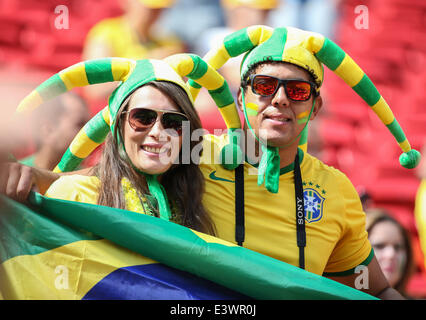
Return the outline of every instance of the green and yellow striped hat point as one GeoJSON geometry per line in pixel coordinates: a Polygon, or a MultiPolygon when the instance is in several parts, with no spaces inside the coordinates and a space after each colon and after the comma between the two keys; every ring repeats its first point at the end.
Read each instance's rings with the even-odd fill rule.
{"type": "MultiPolygon", "coordinates": [[[[294,64],[310,72],[319,89],[322,84],[324,76],[323,64],[325,65],[342,79],[367,103],[393,135],[403,152],[399,159],[401,165],[406,168],[413,168],[417,166],[420,160],[420,153],[416,150],[412,149],[403,131],[394,116],[389,106],[366,74],[339,46],[329,39],[319,34],[289,27],[274,28],[258,25],[245,28],[228,35],[223,42],[206,54],[204,60],[217,70],[229,59],[246,53],[241,66],[241,75],[242,81],[251,66],[262,61],[281,61],[294,64]]],[[[306,150],[307,136],[306,126],[298,145],[306,150]]],[[[199,89],[193,82],[189,81],[191,92],[195,100],[199,89]]]]}
{"type": "MultiPolygon", "coordinates": [[[[227,83],[219,73],[198,56],[191,54],[177,54],[161,60],[150,59],[140,60],[135,60],[120,58],[110,58],[90,60],[79,63],[61,71],[47,80],[25,97],[18,107],[18,113],[28,112],[36,108],[44,102],[75,87],[80,87],[93,84],[117,81],[122,81],[110,97],[108,105],[91,119],[79,132],[65,153],[62,159],[54,171],[59,172],[73,171],[94,149],[102,143],[110,130],[114,131],[117,113],[125,99],[137,88],[151,81],[168,81],[176,84],[185,90],[192,102],[192,97],[187,85],[182,78],[186,76],[207,89],[222,112],[225,119],[233,119],[238,117],[234,101],[227,83]]],[[[240,121],[226,121],[229,129],[233,130],[241,128],[240,121]]]]}

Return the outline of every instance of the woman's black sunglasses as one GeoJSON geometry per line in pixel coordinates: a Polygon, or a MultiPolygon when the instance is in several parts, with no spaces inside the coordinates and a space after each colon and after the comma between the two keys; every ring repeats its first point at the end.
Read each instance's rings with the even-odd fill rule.
{"type": "Polygon", "coordinates": [[[160,117],[160,121],[164,129],[172,129],[180,135],[182,134],[182,130],[183,122],[189,120],[185,114],[168,110],[157,110],[145,108],[134,108],[130,110],[122,113],[125,114],[129,114],[128,118],[128,122],[131,127],[136,131],[143,131],[148,129],[154,125],[158,117],[160,117]]]}

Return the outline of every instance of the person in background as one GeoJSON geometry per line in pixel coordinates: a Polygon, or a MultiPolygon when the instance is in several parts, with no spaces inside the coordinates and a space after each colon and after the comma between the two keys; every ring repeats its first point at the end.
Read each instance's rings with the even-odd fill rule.
{"type": "Polygon", "coordinates": [[[53,170],[59,161],[74,137],[78,132],[90,118],[88,107],[84,99],[72,91],[49,101],[43,105],[34,113],[31,124],[35,148],[35,152],[25,158],[19,160],[22,164],[43,169],[53,170]]]}
{"type": "Polygon", "coordinates": [[[373,248],[379,264],[384,274],[390,285],[407,298],[406,289],[407,283],[414,270],[414,264],[411,243],[408,233],[402,225],[396,220],[385,210],[377,208],[371,208],[366,211],[366,228],[370,242],[373,248]]]}
{"type": "MultiPolygon", "coordinates": [[[[83,53],[83,60],[87,60],[106,57],[119,57],[133,59],[161,59],[173,54],[181,52],[185,52],[185,43],[169,31],[161,30],[156,22],[166,9],[174,5],[175,0],[119,0],[124,12],[122,16],[112,18],[108,18],[99,22],[88,32],[85,43],[83,53]]],[[[100,99],[108,97],[117,85],[116,83],[111,83],[85,88],[85,93],[92,99],[100,99]]]]}
{"type": "Polygon", "coordinates": [[[278,0],[279,4],[276,10],[273,11],[270,16],[268,22],[273,27],[279,27],[285,25],[320,33],[333,40],[335,33],[335,23],[339,14],[339,7],[342,0],[278,0]]]}
{"type": "Polygon", "coordinates": [[[178,37],[184,41],[187,47],[187,52],[198,53],[194,50],[198,45],[201,39],[200,35],[204,33],[204,31],[215,27],[219,27],[225,24],[222,8],[220,4],[221,0],[176,0],[173,6],[164,12],[158,20],[158,24],[168,30],[172,30],[178,37]]]}
{"type": "Polygon", "coordinates": [[[369,191],[363,186],[359,186],[356,188],[360,198],[364,211],[374,206],[374,200],[371,195],[369,191]]]}

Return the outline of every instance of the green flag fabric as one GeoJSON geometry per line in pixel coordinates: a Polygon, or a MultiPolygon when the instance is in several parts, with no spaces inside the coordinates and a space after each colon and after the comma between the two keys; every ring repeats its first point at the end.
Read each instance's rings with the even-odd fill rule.
{"type": "Polygon", "coordinates": [[[352,299],[363,300],[376,298],[362,292],[280,261],[222,240],[161,219],[120,209],[48,198],[32,192],[27,206],[0,195],[0,292],[4,299],[224,299],[352,299]],[[146,280],[152,281],[153,273],[158,280],[154,286],[146,280]]]}

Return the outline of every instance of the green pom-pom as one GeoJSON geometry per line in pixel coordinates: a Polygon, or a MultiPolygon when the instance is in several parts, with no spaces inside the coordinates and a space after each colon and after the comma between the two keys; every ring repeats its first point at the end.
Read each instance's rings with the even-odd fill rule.
{"type": "Polygon", "coordinates": [[[221,152],[221,156],[220,160],[223,167],[228,170],[234,170],[238,165],[242,163],[243,158],[243,154],[242,151],[238,145],[232,144],[227,144],[222,148],[221,152]]]}
{"type": "Polygon", "coordinates": [[[220,160],[223,167],[228,170],[233,170],[240,165],[243,161],[243,153],[240,147],[241,135],[241,129],[228,128],[229,143],[222,148],[220,156],[220,160]]]}
{"type": "Polygon", "coordinates": [[[400,155],[399,160],[401,165],[406,168],[411,169],[415,168],[420,162],[421,156],[420,152],[414,149],[411,150],[400,155]]]}

